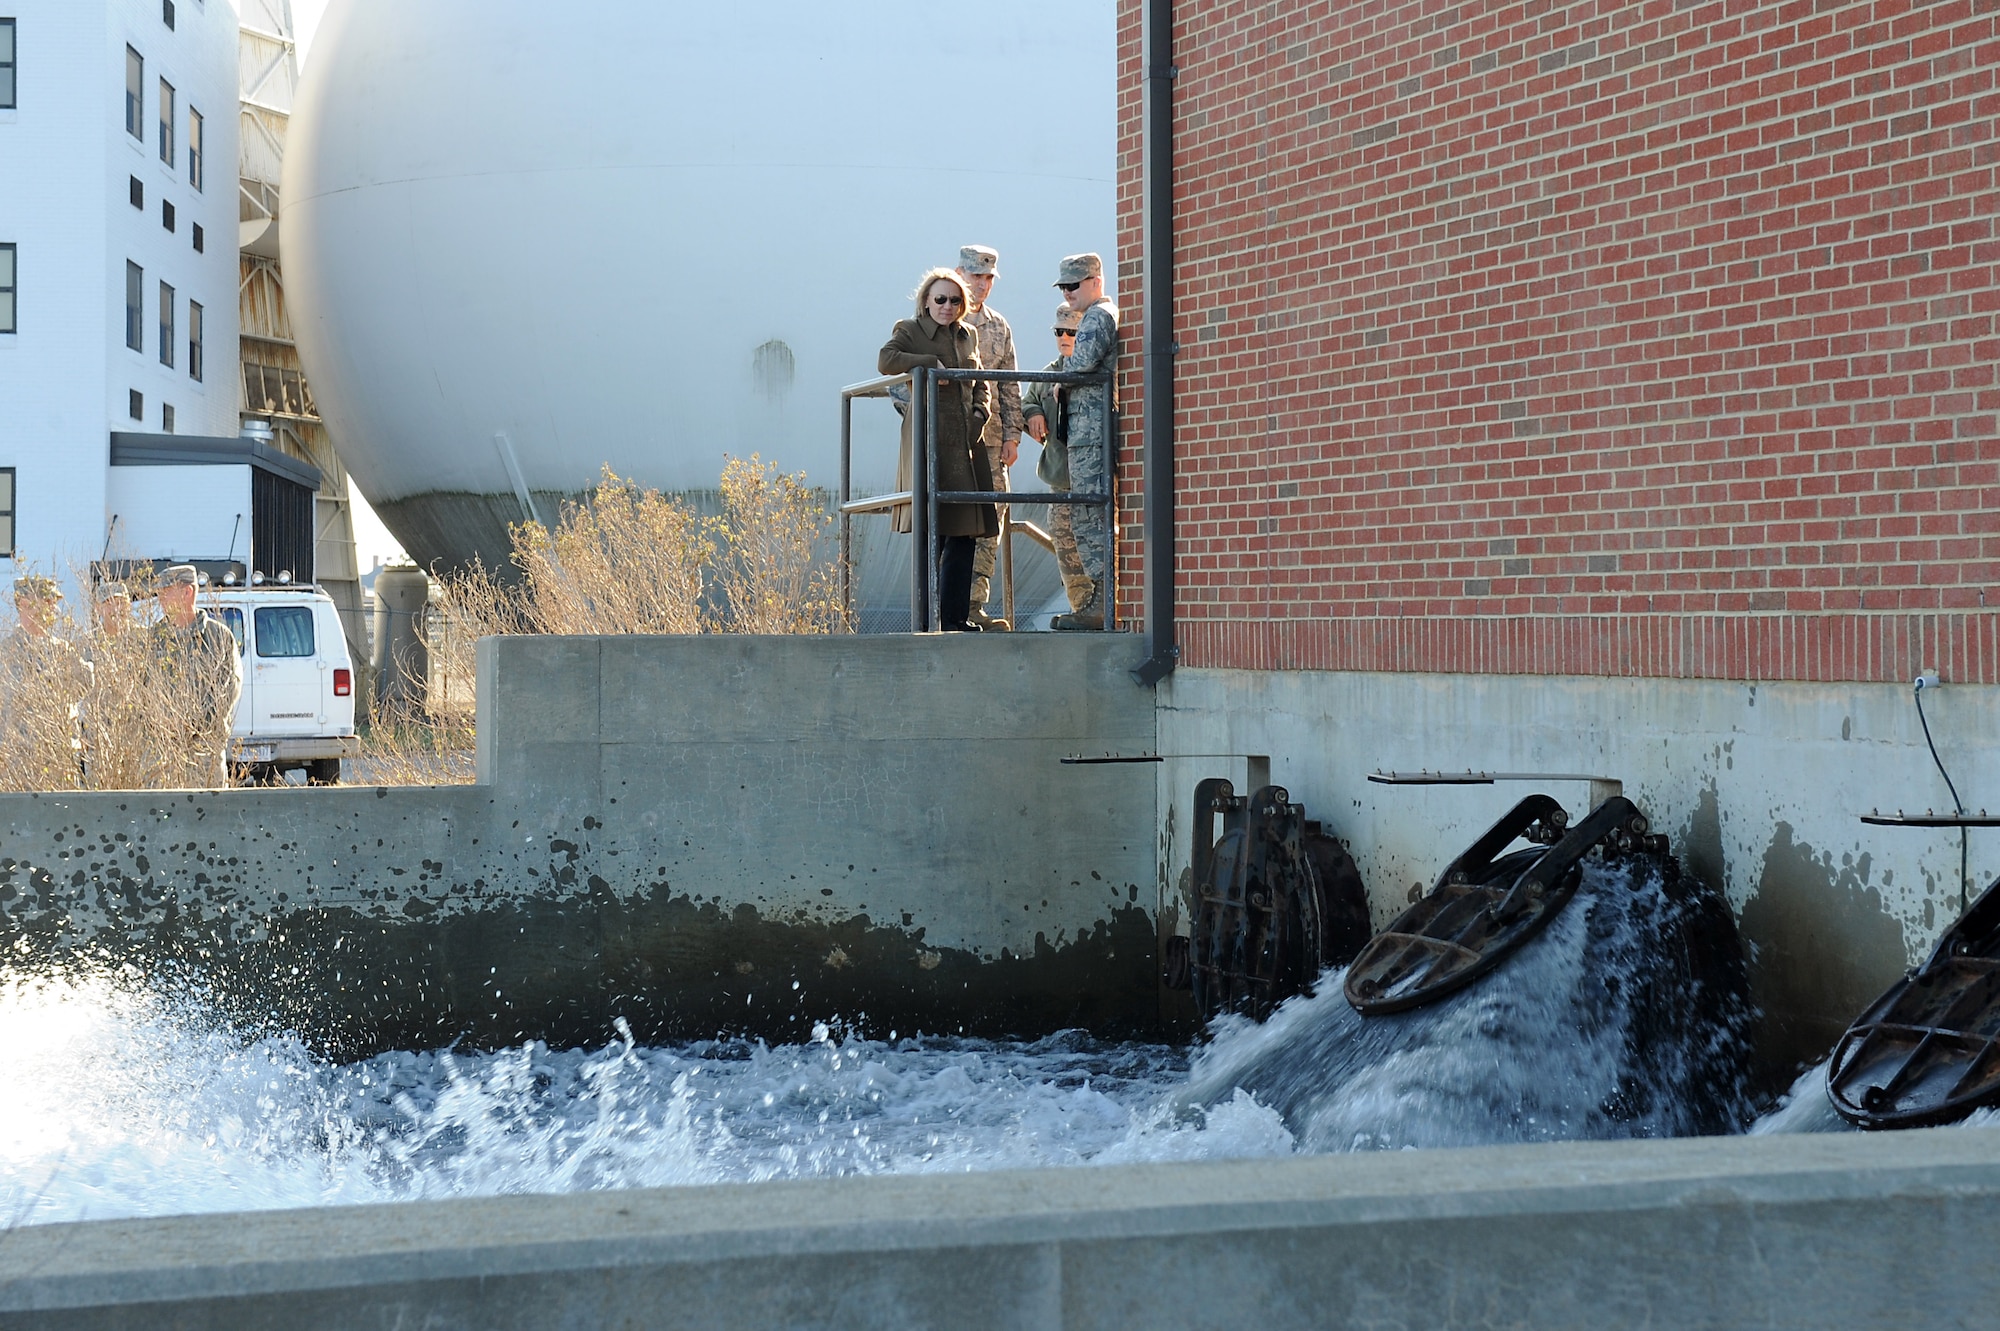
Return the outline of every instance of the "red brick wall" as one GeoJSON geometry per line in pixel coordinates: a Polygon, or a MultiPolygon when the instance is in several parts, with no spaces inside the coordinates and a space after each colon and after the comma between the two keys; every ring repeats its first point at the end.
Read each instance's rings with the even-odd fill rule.
{"type": "MultiPolygon", "coordinates": [[[[2000,565],[1995,139],[1998,0],[1933,3],[1507,3],[1182,1],[1177,30],[1179,616],[1187,665],[1656,674],[1722,678],[1897,679],[1940,664],[1949,678],[2000,681],[2000,643],[1986,601],[2000,565]]],[[[1120,240],[1128,354],[1123,480],[1136,523],[1140,233],[1138,2],[1120,0],[1120,240]]],[[[1124,614],[1137,616],[1137,579],[1127,574],[1124,614]]]]}

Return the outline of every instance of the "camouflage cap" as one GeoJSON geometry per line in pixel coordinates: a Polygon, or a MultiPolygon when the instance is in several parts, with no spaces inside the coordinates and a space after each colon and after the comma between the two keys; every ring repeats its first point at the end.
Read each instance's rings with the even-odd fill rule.
{"type": "Polygon", "coordinates": [[[105,581],[97,584],[93,590],[93,601],[100,602],[130,598],[130,589],[124,582],[114,581],[105,581]]]}
{"type": "Polygon", "coordinates": [[[1080,326],[1084,312],[1070,308],[1067,303],[1058,305],[1055,314],[1055,328],[1062,331],[1075,332],[1080,326]]]}
{"type": "Polygon", "coordinates": [[[983,245],[966,245],[961,248],[957,268],[965,276],[991,275],[997,276],[998,256],[997,250],[983,245]]]}
{"type": "Polygon", "coordinates": [[[57,601],[64,599],[60,587],[53,577],[31,574],[18,577],[14,582],[13,593],[16,600],[57,601]]]}
{"type": "Polygon", "coordinates": [[[199,577],[196,568],[190,564],[177,564],[162,569],[158,575],[157,584],[160,589],[184,585],[193,587],[199,585],[199,577]]]}
{"type": "Polygon", "coordinates": [[[1053,285],[1058,286],[1069,283],[1079,283],[1090,278],[1102,276],[1103,268],[1100,256],[1093,252],[1064,257],[1060,262],[1058,277],[1053,285]]]}

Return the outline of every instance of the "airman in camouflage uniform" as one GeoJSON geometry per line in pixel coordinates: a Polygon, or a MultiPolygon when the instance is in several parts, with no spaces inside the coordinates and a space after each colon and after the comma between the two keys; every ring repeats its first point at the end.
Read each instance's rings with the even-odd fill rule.
{"type": "MultiPolygon", "coordinates": [[[[1009,322],[986,302],[997,276],[998,251],[982,245],[962,246],[957,271],[965,281],[972,304],[963,317],[979,338],[980,362],[983,368],[1012,371],[1018,368],[1009,322]]],[[[980,441],[987,451],[996,488],[1010,489],[1006,469],[1016,461],[1023,424],[1022,394],[1018,383],[1006,382],[993,385],[996,408],[985,425],[980,441]]],[[[970,621],[987,630],[1011,628],[1005,620],[988,616],[985,611],[990,595],[998,545],[997,537],[982,537],[975,543],[970,621]]]]}
{"type": "MultiPolygon", "coordinates": [[[[1053,491],[1070,490],[1065,387],[1056,384],[1034,383],[1027,386],[1023,395],[1024,428],[1042,447],[1036,476],[1053,491]]],[[[1088,604],[1093,586],[1078,553],[1071,505],[1055,505],[1050,508],[1049,527],[1064,588],[1072,612],[1079,612],[1088,604]]],[[[1060,372],[1064,359],[1073,349],[1082,314],[1065,303],[1056,308],[1053,331],[1059,355],[1042,369],[1060,372]]]]}
{"type": "MultiPolygon", "coordinates": [[[[1102,263],[1098,254],[1086,253],[1061,259],[1056,286],[1063,291],[1066,305],[1082,315],[1073,349],[1061,359],[1060,368],[1068,372],[1091,373],[1115,369],[1119,349],[1118,308],[1105,297],[1102,263]]],[[[1079,493],[1108,493],[1115,440],[1111,417],[1116,408],[1115,389],[1109,385],[1076,386],[1064,392],[1070,488],[1079,493]]],[[[1051,625],[1057,629],[1100,629],[1104,626],[1110,553],[1109,515],[1103,507],[1070,507],[1080,569],[1091,585],[1088,600],[1071,614],[1056,616],[1051,625]]]]}
{"type": "Polygon", "coordinates": [[[82,777],[81,703],[90,687],[92,668],[70,643],[54,635],[50,627],[63,595],[54,579],[40,575],[18,577],[13,588],[18,627],[0,644],[0,783],[15,790],[74,789],[82,777]]]}
{"type": "Polygon", "coordinates": [[[153,652],[160,671],[159,687],[173,691],[169,699],[188,778],[210,788],[231,785],[228,770],[231,730],[242,687],[241,651],[234,635],[222,621],[196,605],[198,574],[192,565],[174,565],[160,573],[158,599],[164,615],[151,627],[153,652]]]}

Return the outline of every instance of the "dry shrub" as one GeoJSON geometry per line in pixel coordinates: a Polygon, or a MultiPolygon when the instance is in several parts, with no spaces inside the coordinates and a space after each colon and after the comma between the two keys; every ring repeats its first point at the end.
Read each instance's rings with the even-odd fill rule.
{"type": "Polygon", "coordinates": [[[820,552],[832,519],[823,495],[755,456],[727,460],[721,483],[722,513],[705,519],[685,502],[603,469],[600,483],[583,501],[564,504],[553,530],[532,521],[510,528],[519,580],[508,584],[480,564],[434,580],[423,632],[428,658],[424,687],[401,692],[426,700],[421,708],[377,709],[355,768],[356,780],[382,784],[440,784],[473,780],[474,697],[477,640],[495,634],[829,633],[849,627],[840,595],[837,565],[820,552]]]}
{"type": "Polygon", "coordinates": [[[475,736],[472,710],[459,708],[425,709],[421,712],[402,710],[399,715],[373,717],[361,738],[361,755],[353,761],[353,780],[359,784],[390,786],[423,786],[473,783],[475,776],[475,736]]]}
{"type": "Polygon", "coordinates": [[[710,522],[717,546],[714,581],[719,607],[711,616],[712,627],[725,632],[768,634],[829,633],[846,627],[837,567],[820,556],[819,546],[833,519],[818,496],[804,484],[802,475],[786,475],[754,454],[748,460],[728,458],[721,480],[724,514],[710,522]]]}
{"type": "Polygon", "coordinates": [[[585,503],[565,502],[553,533],[535,522],[512,527],[513,558],[524,574],[518,614],[530,632],[554,634],[637,634],[694,633],[702,630],[703,569],[715,552],[702,519],[683,503],[618,476],[606,465],[600,483],[585,503]]]}

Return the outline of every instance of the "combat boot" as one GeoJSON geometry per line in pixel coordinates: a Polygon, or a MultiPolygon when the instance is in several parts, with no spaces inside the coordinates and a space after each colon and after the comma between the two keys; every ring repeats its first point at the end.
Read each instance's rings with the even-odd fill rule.
{"type": "Polygon", "coordinates": [[[986,610],[991,594],[991,578],[976,575],[971,586],[968,622],[978,627],[983,631],[1011,631],[1011,622],[1002,617],[989,615],[986,610]]]}
{"type": "Polygon", "coordinates": [[[1093,584],[1090,596],[1075,612],[1055,615],[1051,621],[1051,629],[1059,631],[1102,631],[1104,624],[1101,589],[1093,584]]]}

